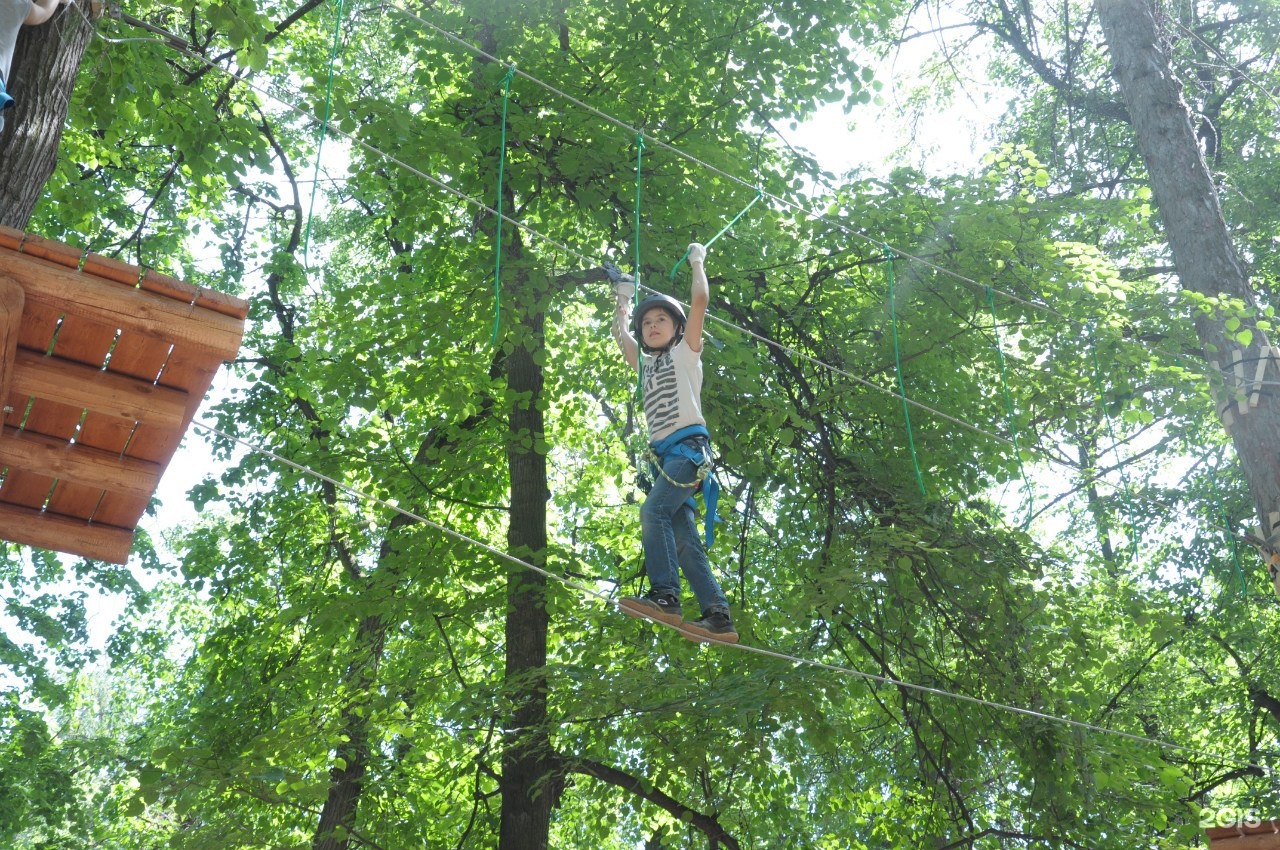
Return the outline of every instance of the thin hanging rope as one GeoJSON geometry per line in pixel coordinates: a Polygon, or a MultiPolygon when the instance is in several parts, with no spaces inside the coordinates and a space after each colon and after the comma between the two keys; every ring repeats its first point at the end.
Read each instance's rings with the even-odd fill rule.
{"type": "MultiPolygon", "coordinates": [[[[764,193],[762,189],[758,188],[756,196],[718,232],[708,241],[703,246],[708,248],[720,238],[762,198],[764,193]]],[[[674,281],[680,267],[687,259],[690,253],[687,248],[670,272],[670,280],[674,281]]]]}
{"type": "Polygon", "coordinates": [[[1006,419],[1026,496],[1026,517],[1022,525],[1024,531],[1030,527],[1034,512],[1034,494],[1022,460],[1015,415],[1006,372],[1006,363],[1003,351],[993,291],[989,285],[985,290],[991,315],[1002,393],[1006,409],[1006,419]]]}
{"type": "MultiPolygon", "coordinates": [[[[1224,766],[1244,767],[1273,776],[1277,771],[1264,765],[1248,763],[1197,748],[1100,726],[1095,724],[889,677],[741,643],[733,644],[717,643],[722,647],[861,679],[871,682],[928,694],[1075,728],[1085,731],[1150,745],[1160,749],[1196,755],[1224,766]]],[[[451,538],[483,550],[500,560],[531,571],[617,608],[617,600],[596,588],[523,560],[509,553],[401,507],[397,504],[349,486],[335,478],[285,457],[265,447],[252,443],[199,420],[192,420],[192,425],[331,485],[353,497],[385,508],[433,529],[451,538]]],[[[676,626],[654,620],[655,624],[680,632],[676,626]]],[[[1265,755],[1280,755],[1269,751],[1265,755]]]]}
{"type": "Polygon", "coordinates": [[[901,362],[896,306],[896,289],[894,267],[894,252],[888,245],[884,245],[888,283],[888,297],[892,330],[892,341],[894,356],[896,377],[900,395],[902,399],[907,438],[910,454],[921,496],[927,499],[927,494],[914,440],[909,408],[907,404],[901,362]]]}
{"type": "Polygon", "coordinates": [[[341,28],[343,17],[344,0],[338,0],[336,8],[333,40],[327,78],[324,114],[319,133],[313,176],[313,185],[309,205],[303,244],[303,267],[308,267],[309,246],[314,208],[319,184],[319,173],[321,165],[321,157],[331,115],[332,99],[335,74],[335,67],[341,40],[341,28]]]}
{"type": "Polygon", "coordinates": [[[1104,388],[1101,378],[1101,371],[1097,353],[1097,338],[1092,327],[1086,326],[1093,369],[1093,381],[1099,409],[1104,419],[1111,444],[1111,449],[1117,461],[1117,469],[1121,479],[1126,514],[1128,519],[1130,560],[1136,560],[1138,553],[1138,536],[1136,524],[1136,512],[1133,504],[1130,484],[1124,463],[1119,452],[1119,446],[1112,417],[1106,407],[1104,399],[1104,388]]]}
{"type": "Polygon", "coordinates": [[[509,68],[503,80],[503,98],[501,118],[501,133],[497,187],[494,285],[495,311],[490,346],[496,345],[499,332],[501,308],[501,264],[503,248],[502,241],[502,234],[504,194],[503,190],[505,162],[505,153],[507,144],[508,108],[511,82],[517,72],[514,63],[509,68]]]}
{"type": "MultiPolygon", "coordinates": [[[[1242,572],[1238,550],[1237,543],[1233,534],[1228,533],[1224,535],[1228,544],[1235,573],[1240,585],[1240,595],[1247,598],[1248,592],[1247,582],[1242,572]]],[[[1230,528],[1230,517],[1218,491],[1214,489],[1213,494],[1219,512],[1222,518],[1223,528],[1230,528]]]]}

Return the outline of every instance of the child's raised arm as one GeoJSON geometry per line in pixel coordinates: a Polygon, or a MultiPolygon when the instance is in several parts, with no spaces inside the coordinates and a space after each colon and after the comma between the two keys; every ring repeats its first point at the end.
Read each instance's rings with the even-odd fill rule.
{"type": "Polygon", "coordinates": [[[33,26],[41,24],[50,19],[59,6],[73,1],[71,0],[33,0],[29,13],[25,20],[24,25],[33,26]]]}
{"type": "Polygon", "coordinates": [[[688,249],[688,259],[692,276],[691,298],[690,302],[691,308],[687,319],[684,339],[685,343],[692,351],[702,352],[702,335],[706,312],[709,302],[709,283],[704,266],[707,249],[701,243],[691,243],[688,249]]]}
{"type": "Polygon", "coordinates": [[[630,331],[631,301],[634,285],[629,278],[625,278],[626,283],[631,289],[630,293],[626,290],[626,286],[621,283],[616,286],[615,290],[616,306],[612,332],[614,338],[617,342],[627,362],[633,370],[638,368],[638,356],[637,343],[630,331]]]}

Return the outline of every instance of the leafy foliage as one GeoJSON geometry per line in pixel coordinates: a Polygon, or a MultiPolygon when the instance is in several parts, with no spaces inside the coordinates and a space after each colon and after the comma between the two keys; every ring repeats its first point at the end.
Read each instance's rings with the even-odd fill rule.
{"type": "MultiPolygon", "coordinates": [[[[33,646],[6,646],[4,662],[48,713],[10,699],[0,827],[15,845],[146,847],[496,847],[503,760],[531,694],[546,696],[545,754],[556,768],[526,789],[554,802],[550,846],[684,846],[907,847],[1193,847],[1208,810],[1276,806],[1275,607],[1234,534],[1252,510],[1240,475],[1228,459],[1192,324],[1198,308],[1265,332],[1270,312],[1181,294],[1169,276],[1157,216],[1110,102],[1105,63],[1084,8],[1047,6],[1034,40],[1004,4],[977,4],[971,23],[1017,47],[1063,50],[1039,64],[1023,49],[990,52],[990,71],[1018,93],[995,145],[973,174],[849,174],[837,185],[768,130],[838,101],[855,114],[877,89],[868,51],[884,50],[907,10],[892,3],[466,3],[440,5],[133,4],[86,61],[54,180],[31,228],[250,297],[254,310],[234,393],[209,413],[220,427],[297,464],[213,440],[226,463],[191,493],[202,519],[172,534],[172,577],[145,593],[111,645],[110,697],[71,653],[83,626],[39,597],[17,599],[10,611],[58,657],[50,676],[33,646]],[[598,262],[611,258],[652,287],[683,295],[667,274],[689,240],[705,240],[757,193],[766,199],[713,246],[704,409],[719,452],[728,516],[714,554],[746,643],[814,663],[698,645],[618,617],[596,597],[640,589],[634,380],[608,338],[611,298],[598,262]],[[548,546],[548,568],[546,666],[512,670],[506,581],[523,574],[501,556],[514,504],[510,458],[545,457],[548,546]],[[511,387],[509,365],[527,350],[544,386],[541,396],[511,387]],[[495,192],[516,225],[503,230],[500,301],[494,298],[495,192]],[[503,76],[514,61],[502,186],[497,187],[503,76]],[[511,417],[536,402],[545,433],[514,429],[511,417]],[[636,241],[636,128],[646,133],[636,241]],[[355,789],[349,816],[330,823],[338,789],[355,789]]],[[[1206,83],[1202,96],[1219,120],[1223,197],[1270,298],[1269,115],[1253,89],[1206,83]]],[[[1258,7],[1182,48],[1266,54],[1276,18],[1258,7]]]]}

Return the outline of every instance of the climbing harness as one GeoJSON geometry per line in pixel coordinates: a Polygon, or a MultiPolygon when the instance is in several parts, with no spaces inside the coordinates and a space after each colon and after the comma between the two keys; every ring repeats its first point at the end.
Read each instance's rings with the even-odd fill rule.
{"type": "MultiPolygon", "coordinates": [[[[717,511],[720,487],[714,473],[714,465],[709,432],[704,425],[693,425],[679,429],[661,440],[650,444],[645,458],[653,475],[661,475],[664,480],[677,487],[690,488],[702,494],[706,510],[704,521],[704,541],[709,550],[714,543],[716,523],[720,521],[717,511]],[[696,465],[696,476],[694,482],[679,482],[670,477],[663,468],[663,462],[672,456],[683,457],[696,465]]],[[[685,503],[696,511],[696,503],[692,494],[685,503]]]]}

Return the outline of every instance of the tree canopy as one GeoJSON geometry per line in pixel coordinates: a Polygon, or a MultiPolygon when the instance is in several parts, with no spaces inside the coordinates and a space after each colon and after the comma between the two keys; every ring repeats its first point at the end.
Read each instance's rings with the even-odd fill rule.
{"type": "MultiPolygon", "coordinates": [[[[1277,814],[1280,698],[1272,586],[1250,545],[1257,507],[1221,411],[1249,411],[1227,351],[1207,351],[1198,332],[1208,320],[1234,345],[1257,349],[1274,322],[1276,3],[1171,5],[1156,19],[1250,287],[1243,293],[1194,291],[1184,281],[1093,3],[720,2],[155,2],[140,0],[94,21],[44,191],[23,227],[252,300],[250,330],[229,391],[198,417],[219,462],[188,495],[196,517],[139,544],[132,571],[9,546],[5,556],[0,833],[12,848],[523,847],[1078,848],[1201,847],[1203,828],[1277,814]],[[688,271],[671,272],[690,241],[708,241],[758,198],[709,248],[712,293],[703,399],[725,493],[713,564],[729,596],[745,648],[699,647],[668,629],[624,619],[608,600],[641,589],[636,449],[643,440],[633,376],[610,338],[609,261],[655,290],[687,298],[688,271]],[[972,170],[942,173],[908,157],[837,174],[787,141],[790,126],[837,102],[860,133],[876,121],[900,129],[990,82],[1010,93],[972,170]],[[101,659],[86,649],[86,597],[95,590],[123,594],[128,603],[101,659]],[[908,72],[890,60],[926,34],[941,44],[935,57],[908,72]]],[[[17,115],[0,138],[3,155],[34,144],[17,115]]],[[[36,52],[59,30],[23,32],[36,52]]]]}

